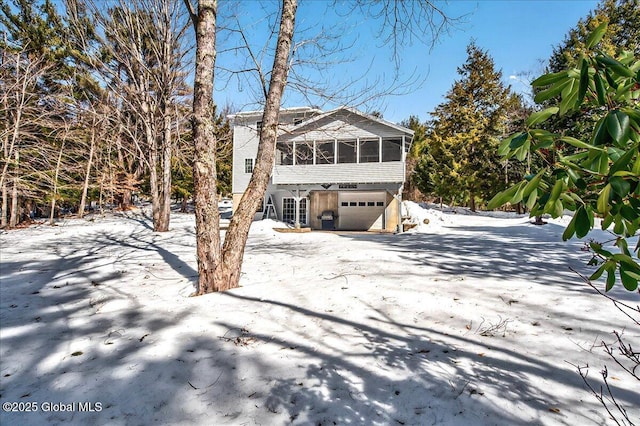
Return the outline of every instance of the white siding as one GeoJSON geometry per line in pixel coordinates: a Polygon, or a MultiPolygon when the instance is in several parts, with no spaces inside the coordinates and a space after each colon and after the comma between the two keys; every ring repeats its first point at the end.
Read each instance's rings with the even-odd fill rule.
{"type": "Polygon", "coordinates": [[[251,177],[251,173],[245,173],[245,159],[255,159],[257,154],[258,144],[259,140],[257,134],[255,120],[253,123],[249,122],[243,125],[235,124],[233,134],[233,157],[232,180],[232,193],[242,193],[246,188],[251,177]]]}
{"type": "Polygon", "coordinates": [[[367,163],[357,164],[353,163],[343,164],[275,166],[272,178],[273,184],[302,184],[343,183],[373,183],[396,182],[400,183],[404,181],[404,162],[386,162],[384,163],[367,163]]]}
{"type": "MultiPolygon", "coordinates": [[[[295,109],[280,114],[280,122],[285,125],[281,130],[278,140],[282,142],[289,141],[313,141],[369,139],[400,137],[409,134],[410,130],[403,131],[395,125],[388,125],[346,110],[342,110],[328,116],[319,118],[297,127],[290,127],[294,120],[301,116],[309,117],[320,112],[316,110],[295,109]]],[[[398,162],[329,164],[282,166],[275,166],[272,177],[272,184],[298,184],[355,183],[359,184],[372,183],[404,183],[404,161],[398,162]]],[[[232,192],[236,194],[244,192],[251,177],[251,173],[245,173],[245,160],[249,158],[253,159],[257,156],[258,140],[256,124],[262,117],[259,112],[234,115],[232,192]]]]}

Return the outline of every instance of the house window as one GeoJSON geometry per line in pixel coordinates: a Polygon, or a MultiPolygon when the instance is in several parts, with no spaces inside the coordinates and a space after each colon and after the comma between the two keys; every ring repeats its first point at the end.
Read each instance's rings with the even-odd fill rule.
{"type": "Polygon", "coordinates": [[[326,142],[316,142],[316,164],[334,164],[335,152],[335,146],[333,141],[328,141],[326,142]]]}
{"type": "Polygon", "coordinates": [[[379,162],[379,140],[360,140],[360,163],[364,163],[379,162]]]}
{"type": "Polygon", "coordinates": [[[380,201],[379,201],[375,203],[377,204],[376,205],[379,207],[384,207],[384,202],[380,201]]]}
{"type": "Polygon", "coordinates": [[[357,141],[353,140],[354,141],[338,141],[338,163],[356,163],[357,149],[357,141]]]}
{"type": "Polygon", "coordinates": [[[262,128],[262,121],[258,121],[257,123],[256,121],[256,127],[259,132],[262,128]]]}
{"type": "Polygon", "coordinates": [[[382,162],[398,161],[402,161],[402,138],[394,138],[390,139],[383,139],[382,144],[382,162]]]}
{"type": "Polygon", "coordinates": [[[284,143],[278,142],[276,145],[276,165],[293,165],[293,148],[292,144],[288,143],[284,143]]]}
{"type": "MultiPolygon", "coordinates": [[[[284,197],[283,200],[283,221],[289,223],[295,223],[295,211],[296,205],[295,198],[291,197],[284,197]]],[[[302,225],[307,223],[307,199],[302,197],[299,201],[299,221],[302,225]]]]}
{"type": "Polygon", "coordinates": [[[249,159],[245,159],[245,173],[251,173],[253,172],[254,164],[254,160],[250,158],[249,159]]]}
{"type": "Polygon", "coordinates": [[[296,118],[293,120],[293,124],[295,125],[299,125],[298,124],[302,123],[303,119],[304,118],[296,118]]]}
{"type": "Polygon", "coordinates": [[[313,164],[313,143],[305,142],[299,142],[295,144],[296,165],[306,165],[313,164]]]}

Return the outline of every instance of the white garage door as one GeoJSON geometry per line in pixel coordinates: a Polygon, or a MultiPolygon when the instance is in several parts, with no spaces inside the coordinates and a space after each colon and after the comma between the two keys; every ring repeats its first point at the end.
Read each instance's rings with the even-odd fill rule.
{"type": "Polygon", "coordinates": [[[337,228],[340,230],[352,230],[356,231],[373,230],[380,230],[384,229],[384,213],[386,205],[386,192],[340,192],[338,199],[339,206],[338,211],[338,221],[337,228]]]}

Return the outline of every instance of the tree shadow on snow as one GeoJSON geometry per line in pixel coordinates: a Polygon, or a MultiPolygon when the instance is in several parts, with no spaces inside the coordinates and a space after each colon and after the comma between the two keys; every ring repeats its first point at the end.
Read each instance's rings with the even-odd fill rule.
{"type": "MultiPolygon", "coordinates": [[[[560,239],[564,228],[555,224],[548,224],[542,227],[529,224],[511,226],[499,227],[472,226],[451,228],[451,233],[432,234],[424,233],[407,233],[398,235],[376,234],[341,234],[342,237],[358,241],[367,241],[383,245],[384,249],[398,253],[407,263],[402,272],[413,273],[407,265],[417,265],[435,268],[438,273],[451,277],[492,278],[498,280],[511,280],[518,279],[538,284],[555,286],[579,293],[594,293],[593,289],[586,285],[574,270],[588,277],[594,270],[586,265],[591,256],[583,250],[584,242],[575,239],[565,242],[560,239]]],[[[616,299],[637,302],[637,295],[615,289],[616,299]]],[[[603,233],[596,233],[603,241],[607,236],[603,233]]],[[[602,288],[605,284],[597,282],[602,288]]]]}
{"type": "MultiPolygon", "coordinates": [[[[399,323],[374,310],[371,317],[350,319],[274,300],[259,299],[227,291],[224,296],[261,305],[271,310],[281,308],[291,313],[291,326],[287,329],[296,337],[287,337],[291,333],[275,336],[258,332],[249,334],[258,341],[277,345],[291,357],[299,356],[312,362],[305,365],[298,364],[298,372],[290,371],[287,377],[274,377],[265,402],[268,410],[273,413],[286,413],[292,423],[325,425],[358,424],[403,424],[412,425],[443,424],[447,425],[494,424],[524,425],[545,422],[565,424],[564,411],[581,412],[579,424],[601,424],[604,420],[600,412],[584,407],[577,407],[555,394],[554,383],[560,383],[576,391],[574,397],[584,390],[580,377],[572,370],[501,347],[495,340],[483,341],[479,336],[469,337],[451,336],[431,328],[399,323]],[[319,328],[311,333],[295,332],[296,316],[313,321],[319,328]],[[500,401],[510,401],[512,407],[525,407],[532,410],[525,415],[502,406],[500,401]],[[550,385],[544,388],[532,383],[533,379],[543,380],[550,385]],[[348,345],[331,344],[341,337],[350,341],[348,345]]],[[[616,387],[615,392],[627,405],[638,399],[638,393],[616,387]]],[[[231,323],[221,323],[226,327],[232,327],[231,323]]]]}

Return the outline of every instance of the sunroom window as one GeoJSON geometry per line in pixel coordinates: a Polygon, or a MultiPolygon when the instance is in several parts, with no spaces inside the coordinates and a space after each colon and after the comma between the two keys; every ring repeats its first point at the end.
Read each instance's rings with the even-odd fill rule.
{"type": "Polygon", "coordinates": [[[373,140],[360,140],[360,163],[379,162],[379,139],[373,140]]]}
{"type": "Polygon", "coordinates": [[[382,142],[382,161],[385,162],[398,161],[402,161],[402,138],[391,138],[387,139],[385,138],[382,142]]]}
{"type": "Polygon", "coordinates": [[[334,164],[335,154],[335,146],[333,141],[323,141],[321,142],[316,142],[316,164],[334,164]]]}
{"type": "Polygon", "coordinates": [[[278,142],[276,145],[276,165],[293,165],[293,149],[292,144],[288,143],[284,143],[278,142]]]}
{"type": "Polygon", "coordinates": [[[313,142],[298,142],[295,146],[295,150],[296,160],[295,164],[300,165],[308,165],[313,164],[313,142]]]}
{"type": "Polygon", "coordinates": [[[357,143],[356,139],[351,141],[338,141],[338,163],[356,163],[357,153],[357,143]]]}

